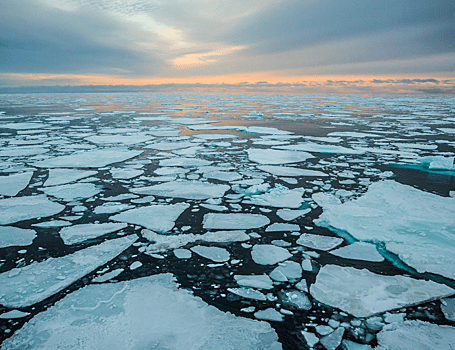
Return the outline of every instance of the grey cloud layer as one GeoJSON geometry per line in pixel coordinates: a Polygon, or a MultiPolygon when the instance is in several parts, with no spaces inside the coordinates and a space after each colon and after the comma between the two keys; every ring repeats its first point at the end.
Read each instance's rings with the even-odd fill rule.
{"type": "Polygon", "coordinates": [[[406,73],[445,71],[455,71],[455,2],[451,0],[342,0],[239,1],[132,0],[127,2],[119,0],[50,0],[46,1],[22,0],[3,0],[0,13],[0,72],[119,74],[138,76],[185,74],[220,74],[281,69],[297,69],[304,73],[328,74],[359,73],[400,73],[404,68],[406,73]],[[204,52],[223,45],[227,47],[246,46],[227,57],[216,57],[218,62],[176,72],[172,70],[172,59],[186,54],[204,52]],[[134,16],[167,26],[180,33],[185,44],[171,49],[171,44],[142,24],[131,20],[134,16]],[[392,66],[397,59],[407,64],[392,66]],[[65,10],[63,5],[72,6],[72,10],[65,10]]]}

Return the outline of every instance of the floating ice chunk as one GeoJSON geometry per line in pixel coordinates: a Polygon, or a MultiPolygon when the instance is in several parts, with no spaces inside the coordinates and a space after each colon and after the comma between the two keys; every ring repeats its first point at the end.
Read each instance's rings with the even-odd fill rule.
{"type": "Polygon", "coordinates": [[[239,173],[230,171],[213,171],[205,173],[204,172],[204,177],[205,177],[209,179],[214,179],[222,181],[235,181],[240,179],[243,177],[239,173]]]}
{"type": "Polygon", "coordinates": [[[267,244],[262,244],[260,245],[256,245],[252,248],[251,255],[254,262],[261,265],[273,265],[288,259],[292,256],[287,249],[267,244]]]}
{"type": "Polygon", "coordinates": [[[336,237],[324,236],[313,234],[309,234],[305,233],[300,236],[296,242],[297,244],[313,249],[321,250],[326,251],[330,250],[336,247],[342,243],[344,239],[336,237]]]}
{"type": "Polygon", "coordinates": [[[4,225],[35,218],[46,217],[54,215],[59,213],[65,209],[65,206],[60,204],[49,201],[45,195],[38,195],[36,196],[29,196],[4,199],[0,199],[0,225],[4,225]]]}
{"type": "Polygon", "coordinates": [[[350,267],[344,267],[333,265],[325,265],[319,272],[316,278],[316,282],[310,287],[310,293],[314,298],[323,303],[340,309],[357,317],[368,317],[372,315],[399,308],[414,305],[455,294],[455,290],[445,285],[436,283],[432,281],[418,280],[400,275],[392,276],[387,276],[375,274],[365,269],[361,270],[350,267]]]}
{"type": "Polygon", "coordinates": [[[257,168],[261,170],[272,174],[278,176],[301,177],[325,177],[329,175],[324,172],[306,169],[295,168],[287,166],[275,166],[269,165],[271,166],[257,166],[257,168]]]}
{"type": "Polygon", "coordinates": [[[340,146],[330,145],[323,145],[315,143],[309,142],[304,143],[299,143],[294,145],[278,146],[274,146],[273,148],[285,150],[302,151],[320,153],[325,153],[346,154],[361,154],[365,152],[358,150],[352,149],[340,146]]]}
{"type": "Polygon", "coordinates": [[[191,248],[190,247],[191,251],[207,259],[211,260],[215,262],[225,262],[229,260],[230,259],[230,255],[228,251],[226,249],[217,247],[203,246],[199,245],[191,248]]]}
{"type": "Polygon", "coordinates": [[[11,311],[0,314],[0,319],[13,319],[22,318],[27,316],[31,314],[30,313],[21,311],[19,310],[11,310],[11,311]]]}
{"type": "Polygon", "coordinates": [[[128,150],[127,148],[114,147],[112,148],[107,148],[84,151],[77,152],[71,155],[62,156],[51,158],[33,163],[32,165],[42,168],[97,168],[104,167],[107,165],[124,161],[137,156],[143,153],[143,151],[128,150]]]}
{"type": "Polygon", "coordinates": [[[276,310],[272,308],[267,308],[269,309],[261,310],[257,311],[254,315],[257,319],[272,321],[280,322],[283,321],[284,316],[276,310]]]}
{"type": "Polygon", "coordinates": [[[318,225],[334,230],[344,230],[359,240],[366,241],[385,242],[386,249],[399,256],[402,261],[422,273],[427,272],[439,274],[449,278],[455,278],[455,256],[452,252],[455,248],[455,198],[444,197],[421,191],[410,186],[403,185],[391,180],[386,180],[371,185],[366,193],[362,197],[339,205],[328,201],[318,202],[323,208],[323,214],[314,222],[318,225]]]}
{"type": "Polygon", "coordinates": [[[18,147],[13,147],[3,148],[0,152],[0,157],[26,157],[34,155],[43,154],[49,151],[49,149],[44,147],[30,146],[22,146],[18,147]]]}
{"type": "Polygon", "coordinates": [[[237,284],[243,287],[248,287],[260,289],[272,289],[273,287],[273,282],[268,275],[235,275],[234,278],[236,280],[237,284]]]}
{"type": "Polygon", "coordinates": [[[177,219],[190,205],[186,203],[178,203],[171,205],[156,205],[132,209],[113,216],[109,218],[110,220],[123,222],[140,225],[146,228],[162,233],[170,231],[174,226],[177,219]]]}
{"type": "Polygon", "coordinates": [[[0,176],[0,195],[9,196],[15,196],[21,191],[27,187],[33,175],[33,172],[24,172],[26,173],[15,174],[7,176],[0,176]]]}
{"type": "Polygon", "coordinates": [[[130,209],[134,208],[132,205],[120,203],[112,202],[107,202],[109,203],[105,203],[102,205],[94,208],[93,213],[96,214],[111,214],[130,209]]]}
{"type": "Polygon", "coordinates": [[[262,293],[254,289],[248,288],[227,288],[228,291],[234,294],[246,299],[250,299],[262,301],[266,301],[267,300],[266,296],[262,293]]]}
{"type": "Polygon", "coordinates": [[[250,161],[255,162],[261,164],[282,164],[295,163],[302,162],[310,158],[315,158],[310,153],[297,151],[285,151],[281,150],[261,149],[247,149],[248,156],[250,161]]]}
{"type": "Polygon", "coordinates": [[[327,135],[330,136],[338,136],[343,137],[362,138],[382,138],[383,136],[375,134],[359,132],[351,132],[348,131],[344,132],[332,132],[327,135]]]}
{"type": "MultiPolygon", "coordinates": [[[[370,346],[366,344],[359,344],[349,340],[347,340],[346,339],[342,341],[342,349],[345,350],[372,350],[374,349],[370,346]]],[[[379,349],[377,350],[383,350],[381,349],[377,348],[379,349]]]]}
{"type": "Polygon", "coordinates": [[[114,179],[131,179],[139,176],[143,174],[144,172],[143,170],[139,169],[129,169],[117,168],[113,168],[109,170],[111,174],[114,179]]]}
{"type": "Polygon", "coordinates": [[[212,204],[203,203],[199,205],[201,206],[212,211],[217,211],[219,212],[226,211],[229,209],[225,206],[212,204]]]}
{"type": "Polygon", "coordinates": [[[31,245],[36,236],[36,231],[29,229],[24,229],[15,227],[7,226],[0,226],[0,248],[3,248],[13,246],[26,246],[31,245]]]}
{"type": "Polygon", "coordinates": [[[439,128],[437,129],[445,133],[450,134],[455,134],[455,128],[439,128]]]}
{"type": "Polygon", "coordinates": [[[143,194],[177,198],[194,199],[199,199],[218,198],[223,196],[225,192],[231,189],[229,185],[216,184],[194,181],[176,181],[150,186],[131,189],[131,192],[138,194],[143,194]]]}
{"type": "Polygon", "coordinates": [[[64,243],[67,245],[77,244],[93,238],[97,237],[126,228],[128,225],[125,223],[90,223],[88,224],[83,224],[75,225],[61,229],[59,233],[64,243]]]}
{"type": "Polygon", "coordinates": [[[52,220],[43,222],[40,223],[32,224],[32,226],[43,228],[57,228],[62,227],[69,226],[73,225],[71,223],[65,220],[52,220]]]}
{"type": "Polygon", "coordinates": [[[187,249],[178,248],[173,250],[174,255],[179,259],[190,259],[192,255],[191,251],[187,249]]]}
{"type": "Polygon", "coordinates": [[[224,231],[208,232],[202,235],[198,234],[161,235],[149,230],[143,230],[142,235],[148,240],[154,242],[154,243],[148,246],[147,251],[148,254],[167,251],[167,250],[179,248],[189,243],[200,241],[205,242],[217,243],[240,242],[248,241],[251,237],[244,232],[246,231],[224,231]]]}
{"type": "Polygon", "coordinates": [[[302,331],[301,330],[302,335],[303,335],[308,346],[311,348],[319,342],[319,338],[313,333],[302,331]]]}
{"type": "Polygon", "coordinates": [[[49,169],[49,174],[44,186],[53,186],[65,184],[76,181],[80,179],[95,175],[97,174],[97,171],[88,171],[72,169],[49,169]]]}
{"type": "Polygon", "coordinates": [[[286,221],[291,221],[310,212],[312,210],[309,208],[305,209],[299,210],[283,209],[280,209],[276,211],[277,216],[286,221]]]}
{"type": "Polygon", "coordinates": [[[312,308],[312,304],[306,294],[300,291],[294,290],[281,290],[278,294],[280,300],[284,307],[291,309],[305,310],[309,310],[312,308]]]}
{"type": "Polygon", "coordinates": [[[118,283],[98,284],[89,285],[70,294],[45,311],[37,315],[3,343],[2,350],[25,350],[33,341],[33,348],[37,350],[56,350],[61,348],[84,350],[100,349],[131,350],[149,346],[176,350],[199,349],[277,350],[282,348],[277,341],[277,335],[268,323],[251,320],[224,313],[194,296],[188,291],[178,288],[171,274],[162,274],[118,283]]]}
{"type": "Polygon", "coordinates": [[[41,191],[45,192],[46,194],[63,200],[68,202],[80,199],[84,199],[92,197],[101,192],[97,187],[97,186],[91,183],[75,183],[77,184],[72,184],[55,186],[42,188],[41,191]]]}
{"type": "Polygon", "coordinates": [[[135,270],[143,265],[142,262],[138,261],[134,261],[129,267],[130,270],[135,270]]]}
{"type": "Polygon", "coordinates": [[[228,213],[230,214],[214,213],[209,213],[204,215],[203,224],[203,229],[213,229],[238,230],[258,228],[262,227],[270,223],[270,220],[266,216],[258,214],[228,213]]]}
{"type": "Polygon", "coordinates": [[[320,343],[328,350],[336,350],[339,346],[341,344],[345,329],[344,327],[340,327],[330,334],[325,336],[320,339],[320,343]]]}
{"type": "Polygon", "coordinates": [[[16,122],[18,123],[14,123],[0,124],[0,128],[19,130],[38,129],[40,129],[47,125],[43,123],[31,122],[33,123],[27,122],[16,122]]]}
{"type": "Polygon", "coordinates": [[[177,158],[173,158],[160,160],[159,166],[167,166],[172,167],[170,166],[190,167],[197,167],[210,165],[213,162],[205,160],[196,158],[192,158],[178,157],[177,158]]]}
{"type": "Polygon", "coordinates": [[[206,140],[214,140],[227,139],[231,139],[238,138],[238,136],[230,134],[196,134],[198,135],[193,135],[194,137],[206,140]]]}
{"type": "Polygon", "coordinates": [[[376,262],[380,262],[384,260],[383,256],[377,252],[375,245],[363,242],[355,242],[353,244],[333,250],[330,253],[336,256],[342,257],[344,258],[358,260],[376,262]]]}
{"type": "Polygon", "coordinates": [[[92,282],[101,283],[105,282],[114,278],[121,274],[124,270],[123,268],[119,268],[111,271],[92,279],[92,282]]]}
{"type": "Polygon", "coordinates": [[[162,142],[158,142],[151,144],[150,144],[144,147],[146,149],[153,149],[163,151],[169,151],[174,150],[191,147],[191,146],[195,146],[195,142],[187,141],[160,141],[162,142]]]}
{"type": "Polygon", "coordinates": [[[286,261],[278,265],[269,275],[273,280],[281,282],[285,282],[289,281],[291,282],[295,282],[301,278],[302,274],[302,269],[301,265],[296,262],[292,261],[286,261]]]}
{"type": "Polygon", "coordinates": [[[396,324],[396,323],[385,326],[382,331],[377,334],[378,345],[381,349],[388,350],[406,350],[411,349],[426,350],[455,349],[455,327],[432,324],[418,320],[414,320],[396,324]]]}
{"type": "Polygon", "coordinates": [[[20,268],[15,268],[9,271],[0,274],[0,285],[2,285],[2,289],[0,297],[0,304],[10,308],[30,306],[47,298],[55,294],[97,268],[111,260],[117,256],[135,242],[138,237],[135,235],[131,235],[120,238],[106,241],[98,245],[92,246],[76,252],[72,254],[58,258],[50,258],[42,262],[36,263],[20,268]]]}
{"type": "Polygon", "coordinates": [[[268,232],[288,231],[300,231],[300,226],[295,224],[281,223],[273,223],[267,227],[265,231],[268,232]]]}
{"type": "Polygon", "coordinates": [[[305,191],[303,188],[288,189],[287,187],[278,184],[272,189],[266,193],[254,195],[251,195],[250,198],[244,200],[244,203],[253,204],[263,206],[267,206],[285,208],[298,208],[302,205],[303,201],[303,195],[305,191]]]}
{"type": "Polygon", "coordinates": [[[425,166],[430,170],[455,170],[454,161],[455,157],[433,156],[427,156],[429,157],[425,157],[418,159],[419,162],[425,166]]]}
{"type": "Polygon", "coordinates": [[[90,142],[103,145],[106,144],[120,144],[125,146],[130,145],[141,143],[155,139],[155,137],[141,133],[130,135],[97,135],[86,137],[85,139],[90,142]]]}
{"type": "Polygon", "coordinates": [[[443,313],[446,319],[451,321],[455,322],[455,299],[453,298],[451,299],[442,299],[441,302],[441,310],[443,313]]]}

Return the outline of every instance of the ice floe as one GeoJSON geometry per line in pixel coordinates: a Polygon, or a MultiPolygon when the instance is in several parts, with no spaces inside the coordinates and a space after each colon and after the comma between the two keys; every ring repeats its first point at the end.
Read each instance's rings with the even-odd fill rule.
{"type": "Polygon", "coordinates": [[[95,185],[91,183],[77,183],[75,184],[62,185],[56,186],[46,187],[40,190],[47,194],[47,195],[55,197],[68,202],[81,199],[91,198],[102,191],[95,185]]]}
{"type": "Polygon", "coordinates": [[[296,262],[292,261],[284,261],[277,266],[269,275],[274,281],[283,282],[295,282],[301,279],[302,273],[302,269],[301,265],[296,262]]]}
{"type": "Polygon", "coordinates": [[[43,186],[53,186],[65,184],[79,180],[88,177],[98,174],[96,171],[89,171],[73,169],[49,169],[48,177],[43,186]]]}
{"type": "Polygon", "coordinates": [[[223,196],[225,192],[230,189],[230,185],[214,184],[205,182],[193,181],[177,181],[173,182],[169,182],[151,186],[145,187],[134,188],[130,190],[132,193],[169,197],[192,199],[199,199],[218,198],[223,196]]]}
{"type": "Polygon", "coordinates": [[[76,153],[69,155],[55,157],[32,163],[31,165],[42,168],[100,168],[115,163],[121,162],[131,158],[133,158],[143,153],[143,151],[130,150],[126,148],[115,147],[111,148],[107,148],[76,152],[76,153]]]}
{"type": "Polygon", "coordinates": [[[303,194],[305,193],[305,189],[301,188],[289,189],[282,185],[278,184],[267,192],[262,194],[252,195],[247,199],[244,200],[243,203],[259,205],[260,206],[267,206],[285,208],[293,208],[295,209],[300,208],[303,202],[303,194]]]}
{"type": "Polygon", "coordinates": [[[162,233],[165,233],[171,230],[174,226],[177,219],[190,205],[186,203],[176,203],[178,204],[166,205],[155,205],[131,209],[116,215],[109,217],[110,220],[140,225],[148,229],[162,233]]]}
{"type": "Polygon", "coordinates": [[[318,235],[314,234],[303,233],[296,242],[297,244],[313,249],[321,250],[326,251],[330,250],[338,246],[343,242],[342,238],[327,236],[318,235]]]}
{"type": "Polygon", "coordinates": [[[252,148],[247,150],[248,156],[250,161],[261,164],[283,164],[304,162],[306,160],[314,157],[310,153],[297,151],[285,151],[281,150],[261,149],[254,149],[252,148]]]}
{"type": "Polygon", "coordinates": [[[65,209],[65,206],[48,200],[47,195],[38,195],[34,196],[29,196],[1,199],[0,200],[0,225],[5,225],[31,219],[52,216],[59,213],[65,209]]]}
{"type": "Polygon", "coordinates": [[[15,196],[21,191],[27,187],[33,175],[33,172],[23,172],[25,173],[16,174],[5,176],[0,176],[0,195],[7,196],[15,196]]]}
{"type": "Polygon", "coordinates": [[[352,267],[343,267],[335,265],[326,265],[321,268],[316,278],[316,282],[310,287],[310,294],[320,302],[340,309],[357,317],[368,317],[372,315],[445,297],[455,294],[455,290],[445,285],[431,281],[419,280],[399,275],[392,276],[380,275],[371,272],[365,269],[360,270],[352,267]]]}
{"type": "Polygon", "coordinates": [[[263,301],[267,300],[266,296],[262,293],[254,289],[248,288],[227,288],[228,291],[243,298],[248,299],[263,301]]]}
{"type": "Polygon", "coordinates": [[[344,147],[340,146],[330,145],[323,145],[315,143],[309,142],[304,143],[299,143],[294,145],[278,146],[274,146],[273,148],[284,150],[302,151],[318,153],[326,153],[347,154],[362,154],[363,151],[344,147]]]}
{"type": "Polygon", "coordinates": [[[277,216],[286,221],[291,221],[310,212],[312,210],[309,208],[305,209],[298,210],[284,209],[280,209],[276,211],[277,216]]]}
{"type": "Polygon", "coordinates": [[[258,228],[262,227],[270,223],[270,221],[267,216],[256,214],[234,213],[209,213],[204,215],[203,224],[204,229],[236,230],[240,230],[258,228]]]}
{"type": "Polygon", "coordinates": [[[251,255],[254,262],[261,265],[274,265],[285,260],[289,259],[292,255],[287,249],[267,244],[258,244],[254,245],[251,251],[251,255]]]}
{"type": "Polygon", "coordinates": [[[315,224],[334,230],[342,230],[348,233],[358,240],[365,241],[384,242],[386,249],[395,254],[405,263],[420,272],[429,272],[442,275],[449,278],[455,278],[455,256],[452,252],[455,248],[455,202],[454,198],[440,196],[413,188],[391,180],[387,180],[372,184],[364,195],[358,199],[339,204],[334,201],[330,204],[328,200],[320,201],[316,199],[323,208],[323,212],[315,224]]]}
{"type": "Polygon", "coordinates": [[[2,285],[2,289],[0,293],[0,304],[10,308],[30,306],[51,296],[73,283],[82,277],[116,257],[136,241],[137,235],[131,235],[107,241],[100,244],[83,249],[69,255],[57,258],[50,258],[41,262],[36,262],[21,268],[15,268],[11,270],[0,274],[0,285],[2,285]]]}
{"type": "Polygon", "coordinates": [[[273,282],[268,275],[235,275],[234,278],[238,285],[244,287],[249,287],[259,289],[272,289],[273,287],[273,282]]]}
{"type": "Polygon", "coordinates": [[[329,175],[325,173],[320,171],[306,169],[302,169],[293,167],[285,166],[275,166],[271,165],[269,166],[263,165],[265,166],[257,166],[257,168],[261,170],[272,174],[278,176],[301,177],[325,177],[329,175]]]}
{"type": "Polygon", "coordinates": [[[282,348],[278,342],[277,335],[268,323],[251,320],[225,313],[209,305],[186,290],[178,289],[171,274],[146,277],[117,283],[89,285],[67,296],[47,310],[36,316],[2,345],[1,350],[25,349],[32,342],[35,350],[48,350],[64,348],[86,350],[97,349],[130,350],[149,346],[175,350],[198,349],[278,350],[282,348]]]}
{"type": "Polygon", "coordinates": [[[225,248],[206,246],[198,245],[191,248],[189,249],[193,252],[207,259],[211,260],[215,262],[225,262],[229,260],[230,259],[230,255],[228,251],[225,248]]]}
{"type": "Polygon", "coordinates": [[[8,226],[0,226],[0,248],[3,248],[13,246],[26,246],[31,245],[36,236],[36,231],[29,229],[24,229],[16,227],[8,226]]]}
{"type": "Polygon", "coordinates": [[[355,243],[333,250],[330,253],[337,256],[349,259],[368,261],[375,262],[380,262],[384,260],[384,257],[380,254],[378,252],[375,245],[369,243],[361,242],[355,242],[355,243]]]}
{"type": "Polygon", "coordinates": [[[85,241],[91,239],[101,236],[105,234],[118,231],[127,227],[127,223],[90,223],[88,224],[82,224],[74,225],[70,227],[66,227],[60,230],[59,234],[65,244],[68,245],[77,244],[85,241]]]}

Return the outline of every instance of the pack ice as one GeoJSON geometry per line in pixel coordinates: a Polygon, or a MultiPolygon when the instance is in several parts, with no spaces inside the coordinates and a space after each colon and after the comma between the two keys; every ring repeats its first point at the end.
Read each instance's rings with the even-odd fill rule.
{"type": "Polygon", "coordinates": [[[0,176],[0,195],[9,196],[15,196],[22,190],[27,187],[34,172],[26,172],[24,173],[16,174],[5,176],[0,176]]]}
{"type": "Polygon", "coordinates": [[[419,280],[399,275],[391,276],[377,275],[365,269],[361,270],[351,267],[343,267],[335,265],[325,265],[319,272],[316,278],[316,282],[310,288],[311,295],[320,302],[340,309],[357,317],[368,317],[372,315],[399,308],[418,304],[455,294],[455,290],[445,285],[431,281],[419,280]]]}
{"type": "Polygon", "coordinates": [[[302,162],[310,158],[314,158],[310,153],[297,151],[272,150],[270,149],[247,149],[248,156],[250,161],[255,162],[261,164],[269,164],[273,165],[276,164],[280,164],[295,163],[302,162]]]}
{"type": "Polygon", "coordinates": [[[25,349],[32,347],[37,350],[67,349],[84,350],[101,349],[122,350],[146,348],[184,350],[193,349],[280,350],[281,346],[277,340],[277,335],[268,323],[239,317],[221,311],[209,305],[186,290],[179,289],[172,274],[163,274],[116,283],[89,285],[67,296],[50,308],[34,317],[2,345],[1,350],[25,349]]]}
{"type": "Polygon", "coordinates": [[[11,270],[0,274],[0,284],[2,287],[0,294],[0,304],[10,308],[23,307],[29,306],[41,301],[55,294],[87,274],[111,260],[117,256],[135,242],[138,237],[135,235],[131,235],[120,238],[106,241],[98,245],[92,246],[60,258],[52,258],[20,268],[15,268],[11,270]]]}
{"type": "Polygon", "coordinates": [[[322,206],[323,212],[315,222],[319,226],[326,227],[334,231],[341,230],[347,232],[355,238],[362,241],[384,242],[387,250],[399,256],[401,260],[421,273],[426,272],[434,273],[453,279],[455,278],[455,256],[453,252],[455,248],[455,199],[431,194],[391,180],[373,183],[362,197],[342,204],[330,199],[335,197],[319,193],[313,195],[313,199],[322,206]]]}

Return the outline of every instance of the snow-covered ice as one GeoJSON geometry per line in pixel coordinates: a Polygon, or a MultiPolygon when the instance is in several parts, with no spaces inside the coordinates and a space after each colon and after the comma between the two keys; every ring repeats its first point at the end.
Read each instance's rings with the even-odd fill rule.
{"type": "Polygon", "coordinates": [[[211,260],[215,262],[225,262],[229,260],[230,259],[230,255],[228,251],[225,248],[206,246],[198,245],[191,248],[189,249],[193,252],[207,259],[211,260]]]}
{"type": "Polygon", "coordinates": [[[0,195],[7,196],[15,196],[21,191],[27,187],[33,175],[33,172],[25,172],[23,173],[16,174],[5,176],[0,176],[0,195]]]}
{"type": "Polygon", "coordinates": [[[231,213],[223,214],[225,213],[209,213],[204,215],[203,224],[203,229],[238,230],[258,228],[262,227],[270,223],[269,217],[259,214],[231,213]]]}
{"type": "Polygon", "coordinates": [[[234,278],[238,285],[244,287],[249,287],[259,289],[272,289],[273,287],[273,282],[268,275],[234,275],[234,278]]]}
{"type": "Polygon", "coordinates": [[[303,202],[303,196],[305,189],[301,188],[289,189],[282,185],[277,184],[274,188],[271,189],[267,192],[262,194],[252,195],[248,198],[243,201],[243,203],[259,205],[260,206],[267,206],[285,208],[293,208],[295,209],[300,208],[303,202]]]}
{"type": "Polygon", "coordinates": [[[229,190],[230,186],[226,185],[195,181],[173,181],[151,186],[135,188],[131,189],[131,192],[138,194],[142,194],[169,197],[192,199],[199,199],[218,198],[223,196],[225,192],[229,190]]]}
{"type": "Polygon", "coordinates": [[[35,350],[71,349],[86,350],[98,349],[127,350],[151,347],[176,350],[199,349],[277,350],[281,349],[277,336],[269,324],[239,317],[221,311],[209,305],[186,290],[178,289],[171,274],[163,274],[116,283],[89,285],[67,296],[50,308],[36,316],[10,338],[3,343],[1,349],[5,350],[26,349],[31,341],[35,350]]]}
{"type": "Polygon", "coordinates": [[[59,234],[65,244],[68,245],[77,244],[85,241],[91,239],[101,236],[105,234],[113,232],[118,231],[127,227],[127,223],[91,223],[87,224],[82,224],[74,225],[70,227],[66,227],[60,230],[59,234]]]}
{"type": "Polygon", "coordinates": [[[34,196],[29,196],[0,199],[0,225],[5,225],[31,219],[52,216],[59,213],[65,209],[65,206],[48,200],[47,195],[38,195],[34,196]]]}
{"type": "Polygon", "coordinates": [[[302,268],[300,264],[296,262],[292,261],[284,261],[277,266],[269,275],[274,281],[283,282],[295,282],[299,280],[302,276],[302,268]]]}
{"type": "Polygon", "coordinates": [[[227,288],[228,291],[243,298],[248,299],[263,301],[267,300],[266,296],[262,293],[261,292],[251,288],[227,288]]]}
{"type": "Polygon", "coordinates": [[[321,171],[307,169],[303,169],[287,166],[281,166],[265,165],[263,166],[257,166],[258,169],[269,173],[277,176],[300,177],[326,177],[329,175],[321,171]]]}
{"type": "Polygon", "coordinates": [[[338,237],[325,236],[313,234],[303,233],[296,242],[297,244],[313,249],[321,250],[326,251],[330,250],[340,245],[344,240],[338,237]]]}
{"type": "Polygon", "coordinates": [[[287,150],[302,151],[318,153],[327,153],[348,154],[361,154],[364,152],[357,150],[348,148],[340,146],[330,145],[323,145],[315,143],[309,142],[299,143],[295,145],[277,146],[273,147],[277,149],[287,150]]]}
{"type": "Polygon", "coordinates": [[[100,244],[92,246],[68,255],[57,258],[50,258],[41,262],[36,262],[21,268],[15,268],[0,274],[0,284],[2,287],[0,294],[0,304],[10,308],[30,306],[47,298],[57,293],[92,271],[106,263],[114,258],[134,243],[138,237],[135,234],[107,241],[100,244]]]}
{"type": "Polygon", "coordinates": [[[309,208],[305,209],[298,210],[284,209],[280,209],[276,211],[277,216],[286,221],[291,221],[310,212],[312,210],[309,208]]]}
{"type": "Polygon", "coordinates": [[[380,262],[384,260],[383,255],[379,254],[376,248],[373,244],[362,242],[357,242],[331,251],[330,253],[337,256],[349,259],[368,261],[375,262],[380,262]]]}
{"type": "Polygon", "coordinates": [[[450,197],[443,197],[430,193],[390,180],[385,180],[371,185],[363,196],[357,199],[340,204],[326,200],[317,202],[323,207],[323,212],[315,224],[335,230],[342,230],[347,232],[355,238],[362,241],[384,242],[386,249],[399,256],[401,260],[421,273],[428,272],[442,275],[449,278],[455,279],[455,255],[453,251],[455,247],[455,199],[450,197]]]}
{"type": "Polygon", "coordinates": [[[251,255],[254,262],[261,265],[273,265],[286,260],[293,256],[287,249],[268,244],[258,244],[254,245],[251,251],[251,255]]]}
{"type": "Polygon", "coordinates": [[[91,176],[96,175],[98,171],[91,171],[72,169],[49,169],[48,177],[43,186],[53,186],[65,184],[72,182],[91,176]]]}
{"type": "Polygon", "coordinates": [[[56,186],[46,187],[40,190],[50,196],[52,196],[68,202],[80,199],[90,198],[96,195],[102,191],[95,185],[91,183],[78,183],[74,184],[70,184],[56,186]]]}
{"type": "Polygon", "coordinates": [[[399,275],[391,276],[375,274],[365,269],[360,270],[352,267],[343,267],[335,265],[326,265],[321,268],[316,278],[316,282],[310,287],[310,294],[317,300],[325,304],[342,310],[356,317],[366,317],[387,311],[418,304],[445,297],[455,294],[455,290],[445,285],[431,281],[419,280],[399,275]]]}
{"type": "Polygon", "coordinates": [[[174,226],[177,219],[190,205],[186,203],[176,203],[178,204],[166,205],[155,205],[131,209],[116,215],[109,217],[110,220],[140,225],[148,229],[162,233],[170,231],[174,226]]]}
{"type": "Polygon", "coordinates": [[[279,322],[283,321],[284,317],[281,313],[276,310],[272,308],[269,308],[264,310],[260,310],[254,313],[254,315],[257,319],[264,320],[279,322]]]}
{"type": "Polygon", "coordinates": [[[0,248],[3,248],[13,246],[26,246],[31,245],[36,236],[36,231],[29,229],[24,229],[16,227],[8,226],[0,226],[0,248]]]}
{"type": "Polygon", "coordinates": [[[270,149],[247,149],[248,156],[250,161],[261,164],[272,164],[270,165],[279,164],[298,163],[314,157],[310,153],[297,151],[272,150],[270,149]]]}

